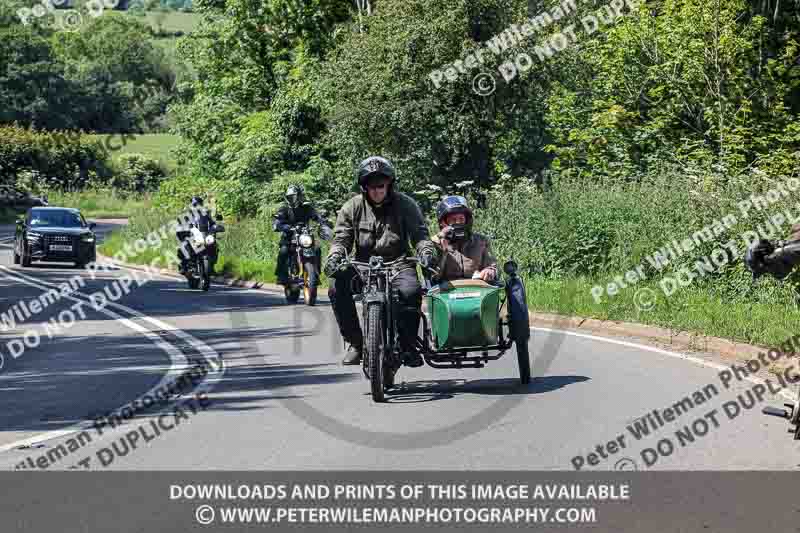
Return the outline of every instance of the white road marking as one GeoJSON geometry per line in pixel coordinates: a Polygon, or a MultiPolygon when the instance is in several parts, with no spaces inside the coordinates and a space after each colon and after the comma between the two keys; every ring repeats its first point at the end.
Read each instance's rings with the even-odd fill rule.
{"type": "MultiPolygon", "coordinates": [[[[579,337],[635,348],[685,360],[698,365],[714,369],[719,371],[730,370],[730,367],[698,358],[690,355],[673,352],[654,347],[641,344],[582,333],[557,329],[540,327],[531,327],[532,330],[536,330],[561,333],[572,336],[579,337]]],[[[796,401],[797,395],[785,390],[781,390],[780,395],[789,400],[796,401]]],[[[752,383],[766,385],[765,381],[759,378],[749,376],[744,379],[752,383]]]]}
{"type": "MultiPolygon", "coordinates": [[[[224,373],[220,356],[208,345],[185,332],[169,324],[142,314],[135,310],[110,301],[106,307],[98,311],[110,317],[136,332],[143,334],[168,354],[171,364],[169,371],[162,378],[160,382],[141,396],[154,395],[155,391],[170,384],[172,376],[179,374],[183,370],[189,367],[188,361],[181,351],[141,325],[108,309],[112,307],[126,312],[163,330],[169,331],[184,340],[204,356],[212,370],[206,377],[192,392],[196,393],[206,391],[221,380],[224,373]]],[[[23,446],[27,446],[57,438],[90,428],[94,422],[86,421],[64,429],[45,432],[32,437],[0,446],[0,453],[23,446]]],[[[44,290],[60,286],[27,276],[0,264],[0,271],[4,271],[7,278],[44,290]]],[[[63,297],[78,303],[90,303],[88,295],[78,291],[71,293],[86,298],[86,300],[69,295],[63,297]]],[[[121,406],[116,412],[122,410],[121,406]]]]}

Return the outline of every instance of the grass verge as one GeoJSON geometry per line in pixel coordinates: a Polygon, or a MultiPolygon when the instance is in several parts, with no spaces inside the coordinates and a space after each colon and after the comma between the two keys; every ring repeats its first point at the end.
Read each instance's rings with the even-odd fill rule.
{"type": "Polygon", "coordinates": [[[612,298],[604,297],[598,304],[590,293],[593,286],[606,283],[607,279],[578,278],[557,279],[541,277],[530,277],[525,280],[530,310],[605,320],[639,323],[667,328],[680,332],[695,333],[765,346],[777,346],[793,335],[800,333],[800,311],[795,305],[780,305],[755,301],[751,303],[733,302],[719,296],[701,286],[680,288],[667,297],[657,283],[642,283],[622,290],[612,298]],[[640,295],[648,293],[647,301],[652,301],[652,306],[637,305],[637,291],[640,295]]]}

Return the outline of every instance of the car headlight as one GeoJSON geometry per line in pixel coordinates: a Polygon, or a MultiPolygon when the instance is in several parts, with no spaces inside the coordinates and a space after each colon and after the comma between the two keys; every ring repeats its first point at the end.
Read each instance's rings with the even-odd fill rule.
{"type": "Polygon", "coordinates": [[[209,245],[213,245],[215,241],[215,237],[212,235],[208,235],[205,239],[205,244],[211,246],[209,245]]]}
{"type": "Polygon", "coordinates": [[[33,232],[28,232],[27,234],[27,238],[31,240],[36,240],[42,238],[42,234],[37,233],[33,232]]]}
{"type": "Polygon", "coordinates": [[[84,234],[81,238],[81,241],[87,243],[92,243],[95,241],[95,237],[93,235],[89,234],[85,235],[84,234]]]}
{"type": "Polygon", "coordinates": [[[313,242],[313,240],[311,236],[307,235],[301,235],[299,238],[299,242],[302,247],[308,247],[312,246],[313,242]]]}

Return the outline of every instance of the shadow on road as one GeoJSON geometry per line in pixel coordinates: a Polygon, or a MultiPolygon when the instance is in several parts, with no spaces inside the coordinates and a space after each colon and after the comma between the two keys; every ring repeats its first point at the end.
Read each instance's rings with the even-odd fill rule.
{"type": "Polygon", "coordinates": [[[408,382],[400,384],[397,388],[388,391],[387,395],[389,403],[415,403],[451,399],[464,394],[499,396],[539,394],[554,391],[574,383],[580,383],[590,380],[585,376],[546,376],[542,377],[534,377],[529,385],[521,385],[517,378],[509,378],[466,380],[454,379],[408,382]]]}

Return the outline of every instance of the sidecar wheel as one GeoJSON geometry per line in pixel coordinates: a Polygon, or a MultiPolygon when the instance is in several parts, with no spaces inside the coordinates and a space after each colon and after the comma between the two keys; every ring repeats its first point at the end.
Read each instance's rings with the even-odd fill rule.
{"type": "Polygon", "coordinates": [[[527,340],[523,341],[524,342],[515,341],[520,377],[520,381],[522,385],[526,385],[530,383],[531,375],[530,358],[527,340]]]}

